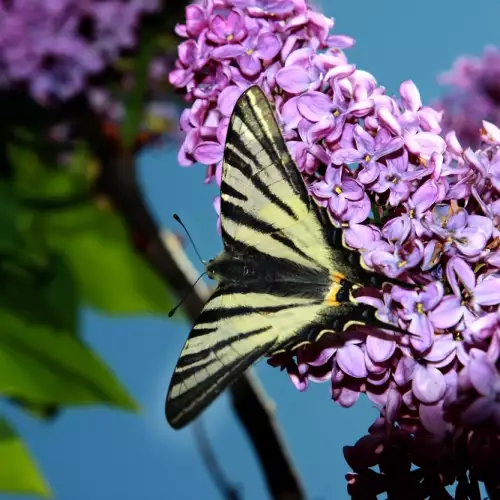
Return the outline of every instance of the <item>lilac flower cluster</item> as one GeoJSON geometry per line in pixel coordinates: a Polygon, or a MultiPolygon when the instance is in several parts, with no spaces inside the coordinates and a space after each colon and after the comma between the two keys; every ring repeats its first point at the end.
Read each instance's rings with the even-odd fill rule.
{"type": "Polygon", "coordinates": [[[479,131],[482,125],[482,119],[496,124],[500,123],[500,48],[493,46],[487,46],[481,58],[461,57],[456,60],[452,69],[440,75],[439,82],[450,87],[446,94],[438,101],[433,103],[433,107],[445,111],[441,125],[444,131],[455,130],[460,141],[474,148],[479,146],[480,140],[479,131]]]}
{"type": "Polygon", "coordinates": [[[374,499],[385,491],[388,499],[470,499],[481,500],[480,482],[491,499],[497,498],[500,491],[500,482],[498,478],[498,469],[500,465],[500,440],[496,429],[491,429],[487,434],[473,430],[455,432],[453,438],[444,442],[431,435],[417,431],[412,433],[388,424],[384,417],[379,417],[371,427],[368,434],[357,441],[354,446],[344,446],[344,457],[354,472],[346,474],[348,492],[353,499],[374,499]],[[453,496],[447,491],[447,487],[455,484],[455,495],[453,496]],[[378,465],[379,471],[373,469],[378,465]]]}
{"type": "Polygon", "coordinates": [[[68,99],[84,89],[88,77],[101,72],[116,60],[121,50],[132,47],[136,42],[136,31],[141,14],[155,11],[159,6],[158,0],[113,0],[104,2],[97,0],[61,0],[54,2],[43,0],[0,0],[0,90],[20,83],[27,84],[33,97],[39,101],[44,102],[53,97],[63,100],[68,99]]]}
{"type": "MultiPolygon", "coordinates": [[[[417,88],[411,80],[401,83],[398,96],[388,96],[372,75],[349,63],[343,51],[354,43],[350,37],[328,35],[334,21],[309,8],[305,0],[206,0],[201,4],[187,6],[187,23],[177,27],[177,33],[187,39],[180,46],[176,69],[170,73],[170,83],[186,91],[187,100],[193,104],[181,116],[181,128],[186,135],[177,159],[183,167],[199,162],[208,166],[207,183],[215,178],[219,184],[224,141],[231,112],[237,97],[252,84],[260,85],[273,105],[290,150],[316,202],[327,209],[333,224],[343,230],[346,244],[360,255],[366,265],[375,271],[416,287],[387,286],[382,290],[365,289],[358,299],[377,308],[381,319],[407,331],[408,335],[359,327],[347,341],[340,342],[337,336],[324,336],[319,342],[270,359],[270,364],[285,368],[298,390],[305,390],[310,382],[330,381],[332,398],[344,407],[352,406],[363,392],[381,409],[386,429],[398,425],[402,433],[427,435],[442,443],[463,428],[500,429],[500,377],[497,367],[500,356],[500,273],[499,225],[500,207],[500,129],[483,120],[480,150],[466,148],[452,131],[442,136],[442,113],[423,105],[417,88]]],[[[214,205],[219,212],[221,203],[216,199],[214,205]]]]}

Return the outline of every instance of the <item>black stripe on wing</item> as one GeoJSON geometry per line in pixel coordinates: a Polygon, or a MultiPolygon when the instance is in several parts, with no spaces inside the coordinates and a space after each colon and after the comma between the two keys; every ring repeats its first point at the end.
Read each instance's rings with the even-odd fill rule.
{"type": "Polygon", "coordinates": [[[276,228],[274,225],[257,218],[256,216],[251,213],[244,210],[241,206],[235,205],[230,202],[226,201],[223,216],[224,219],[228,219],[237,225],[245,226],[260,233],[268,235],[275,240],[292,250],[303,258],[317,265],[316,261],[308,255],[293,241],[288,238],[282,233],[280,228],[276,228]]]}
{"type": "MultiPolygon", "coordinates": [[[[178,364],[178,368],[182,368],[183,366],[187,366],[200,361],[208,356],[212,352],[216,355],[220,351],[229,346],[233,346],[237,349],[238,342],[249,339],[272,329],[272,325],[267,325],[242,333],[236,333],[226,338],[223,338],[216,342],[210,343],[204,348],[190,354],[186,354],[181,357],[178,364]]],[[[196,328],[194,328],[191,333],[189,339],[196,338],[198,332],[196,328]]]]}
{"type": "MultiPolygon", "coordinates": [[[[221,307],[213,309],[205,309],[198,318],[197,324],[202,325],[205,323],[209,324],[233,318],[239,316],[243,316],[253,314],[260,314],[264,315],[278,312],[289,309],[309,307],[312,305],[322,303],[321,299],[305,303],[291,303],[286,305],[266,306],[247,306],[225,307],[221,307]]],[[[193,332],[192,337],[200,335],[197,330],[193,332]]],[[[235,295],[232,291],[230,295],[235,295]]]]}
{"type": "Polygon", "coordinates": [[[165,408],[165,413],[168,421],[173,428],[181,428],[197,416],[225,389],[229,386],[247,369],[270,350],[274,344],[274,340],[270,340],[241,356],[235,357],[233,361],[225,364],[221,363],[220,368],[210,375],[206,376],[204,372],[213,364],[213,360],[198,366],[200,370],[192,369],[183,364],[178,366],[186,366],[185,372],[177,371],[173,375],[165,408]],[[200,379],[196,380],[196,384],[190,387],[185,387],[185,382],[189,377],[193,377],[200,372],[200,379]],[[179,393],[175,395],[177,388],[179,393]]]}
{"type": "Polygon", "coordinates": [[[269,154],[275,168],[279,169],[283,177],[288,179],[303,202],[308,205],[310,200],[305,183],[298,168],[292,158],[275,118],[273,110],[263,91],[257,86],[253,86],[246,91],[240,98],[235,107],[233,114],[242,120],[253,133],[263,149],[269,154]],[[257,110],[261,111],[264,115],[263,120],[259,115],[257,110]]]}
{"type": "MultiPolygon", "coordinates": [[[[240,171],[244,176],[246,180],[252,184],[254,188],[260,192],[273,203],[290,216],[297,220],[296,215],[290,207],[273,192],[269,185],[265,183],[259,174],[264,168],[276,168],[276,165],[265,166],[256,164],[258,158],[253,156],[243,143],[239,134],[234,134],[234,136],[228,135],[224,157],[224,168],[231,168],[240,171]],[[238,154],[240,151],[245,157],[244,159],[238,154]]],[[[227,180],[223,179],[221,186],[221,193],[232,194],[227,190],[229,186],[237,191],[236,186],[231,186],[227,180]]],[[[282,172],[282,178],[288,180],[286,176],[282,172]]],[[[292,168],[297,168],[293,164],[292,168]]]]}
{"type": "Polygon", "coordinates": [[[227,182],[223,180],[221,186],[221,193],[225,194],[231,197],[232,198],[242,201],[248,201],[248,197],[239,190],[234,187],[227,182]]]}

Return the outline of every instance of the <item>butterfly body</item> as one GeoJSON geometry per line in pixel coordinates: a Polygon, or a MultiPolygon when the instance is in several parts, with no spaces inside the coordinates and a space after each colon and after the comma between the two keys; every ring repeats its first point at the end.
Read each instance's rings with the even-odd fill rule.
{"type": "Polygon", "coordinates": [[[226,139],[221,187],[221,226],[224,251],[206,265],[207,276],[218,280],[218,285],[196,322],[183,349],[172,378],[166,404],[167,421],[175,428],[181,427],[193,419],[224,389],[258,359],[315,340],[324,330],[341,333],[353,323],[385,326],[377,318],[375,309],[355,301],[354,292],[364,283],[373,282],[373,275],[360,265],[358,256],[335,243],[334,231],[324,210],[315,203],[309,195],[303,179],[287,148],[269,103],[259,87],[251,87],[239,98],[232,115],[226,139]]]}

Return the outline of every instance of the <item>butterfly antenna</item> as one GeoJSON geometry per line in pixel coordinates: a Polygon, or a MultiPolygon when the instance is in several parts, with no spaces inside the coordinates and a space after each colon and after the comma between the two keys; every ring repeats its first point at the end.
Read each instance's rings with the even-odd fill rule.
{"type": "Polygon", "coordinates": [[[200,254],[189,232],[184,224],[178,215],[174,213],[173,217],[182,227],[186,233],[194,249],[196,254],[203,265],[205,265],[205,261],[201,258],[200,254]]]}
{"type": "Polygon", "coordinates": [[[203,272],[196,280],[186,293],[182,298],[178,304],[169,311],[168,316],[168,317],[172,317],[180,306],[182,305],[187,298],[192,292],[194,288],[201,278],[205,275],[206,275],[206,272],[203,272]]]}

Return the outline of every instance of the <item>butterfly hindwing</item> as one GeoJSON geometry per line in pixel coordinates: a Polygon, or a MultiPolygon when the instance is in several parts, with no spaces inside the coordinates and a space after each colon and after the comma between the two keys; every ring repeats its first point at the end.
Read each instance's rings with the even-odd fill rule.
{"type": "Polygon", "coordinates": [[[167,418],[173,427],[181,427],[192,419],[224,389],[256,361],[263,356],[278,349],[286,332],[289,339],[300,326],[314,320],[316,312],[323,308],[321,299],[293,298],[271,294],[256,293],[237,283],[227,285],[222,282],[204,308],[190,335],[181,355],[172,379],[167,408],[167,418]]]}
{"type": "Polygon", "coordinates": [[[180,428],[197,416],[212,400],[259,358],[284,349],[289,349],[313,338],[322,328],[340,330],[351,320],[362,320],[368,306],[355,303],[350,292],[352,288],[342,275],[342,271],[349,272],[349,262],[330,246],[327,226],[322,222],[318,208],[310,198],[299,170],[291,157],[267,99],[258,87],[251,87],[239,98],[232,115],[227,134],[223,164],[221,190],[221,224],[224,252],[207,264],[207,273],[219,280],[219,285],[197,320],[183,349],[171,381],[166,404],[166,417],[173,427],[180,428]],[[335,258],[339,260],[340,269],[336,267],[335,258]]]}

